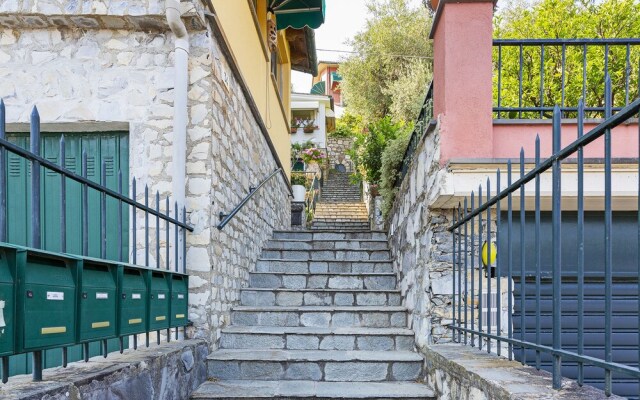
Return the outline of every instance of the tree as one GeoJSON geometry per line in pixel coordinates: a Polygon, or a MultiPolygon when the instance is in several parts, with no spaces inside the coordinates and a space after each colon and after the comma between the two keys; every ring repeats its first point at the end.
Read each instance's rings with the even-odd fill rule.
{"type": "Polygon", "coordinates": [[[349,58],[341,64],[339,71],[343,78],[341,86],[347,109],[353,114],[362,116],[367,123],[390,114],[396,120],[411,121],[415,119],[419,110],[431,76],[432,47],[428,37],[431,24],[431,14],[423,7],[412,7],[407,0],[369,0],[368,7],[370,16],[363,31],[357,34],[350,43],[357,55],[349,58]]]}
{"type": "MultiPolygon", "coordinates": [[[[503,9],[499,10],[494,20],[494,36],[500,38],[633,38],[640,36],[640,2],[636,0],[540,0],[536,1],[516,0],[503,9]]],[[[639,95],[638,82],[640,63],[640,46],[630,46],[629,69],[627,69],[626,46],[609,46],[608,71],[611,77],[614,106],[624,106],[626,102],[625,86],[629,79],[629,101],[639,95]]],[[[585,105],[592,107],[604,106],[605,46],[587,46],[587,52],[585,105]]],[[[562,103],[562,46],[545,46],[543,83],[544,89],[542,99],[546,107],[562,103]]],[[[501,106],[518,107],[519,96],[520,52],[519,47],[502,47],[501,106]]],[[[523,47],[522,84],[522,106],[540,106],[540,81],[541,47],[523,47]]],[[[565,85],[564,104],[568,107],[576,107],[579,99],[583,97],[583,46],[565,46],[565,85]]],[[[494,48],[494,71],[498,70],[498,51],[494,48]]],[[[497,74],[494,74],[494,88],[497,88],[497,74]]],[[[525,113],[524,118],[534,117],[532,113],[525,113]]],[[[494,93],[494,103],[497,104],[497,89],[494,93]]]]}
{"type": "Polygon", "coordinates": [[[354,146],[350,154],[356,166],[356,178],[366,181],[372,184],[379,184],[381,177],[382,155],[388,143],[400,136],[408,136],[412,129],[414,124],[406,124],[403,122],[394,122],[389,115],[368,125],[367,130],[356,133],[354,142],[354,146]]]}

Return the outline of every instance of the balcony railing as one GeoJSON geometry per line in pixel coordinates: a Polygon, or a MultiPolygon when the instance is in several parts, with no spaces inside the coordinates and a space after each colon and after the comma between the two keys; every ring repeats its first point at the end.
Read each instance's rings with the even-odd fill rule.
{"type": "Polygon", "coordinates": [[[495,39],[493,45],[494,74],[493,78],[494,108],[494,119],[548,119],[552,118],[555,105],[558,105],[564,118],[577,118],[579,98],[583,100],[586,118],[603,118],[605,114],[605,76],[610,76],[612,85],[612,111],[616,112],[629,105],[632,100],[640,95],[640,39],[631,38],[627,39],[495,39]]]}
{"type": "MultiPolygon", "coordinates": [[[[612,179],[612,129],[640,115],[640,97],[613,115],[612,83],[607,75],[604,93],[603,114],[606,119],[590,131],[584,134],[584,121],[587,111],[581,99],[576,106],[578,129],[577,139],[561,149],[561,120],[563,113],[560,106],[553,107],[553,155],[546,159],[540,159],[540,139],[535,141],[535,167],[526,173],[524,149],[520,153],[519,178],[513,182],[511,160],[507,165],[505,188],[503,171],[498,169],[494,181],[489,180],[454,210],[453,223],[450,228],[453,242],[453,277],[452,282],[453,340],[499,354],[552,371],[554,388],[559,389],[563,372],[576,367],[578,383],[600,379],[607,395],[612,394],[612,376],[640,379],[638,344],[640,337],[638,329],[640,282],[640,261],[620,262],[620,257],[637,257],[640,241],[640,213],[636,205],[630,221],[638,231],[626,240],[626,235],[613,234],[612,179]],[[604,183],[601,189],[602,211],[589,211],[600,234],[585,234],[585,162],[583,153],[588,145],[602,147],[604,183]],[[636,336],[629,339],[635,350],[613,352],[614,332],[624,323],[636,336]],[[541,184],[551,178],[550,219],[544,226],[541,222],[541,184]],[[576,211],[568,214],[562,192],[575,185],[576,211]],[[569,173],[577,175],[577,181],[567,180],[563,172],[563,161],[571,157],[576,164],[569,173]],[[614,292],[614,281],[631,277],[624,288],[626,295],[614,292]],[[576,220],[569,233],[564,233],[569,215],[576,220]],[[594,248],[602,250],[598,257],[589,257],[594,248]],[[568,336],[577,337],[577,343],[564,343],[568,336]],[[513,196],[518,196],[518,210],[514,211],[513,196]],[[594,328],[599,332],[585,339],[587,330],[593,333],[594,328]]],[[[632,190],[639,199],[640,183],[626,180],[625,194],[632,190]]],[[[632,162],[638,172],[638,158],[632,162]]]]}

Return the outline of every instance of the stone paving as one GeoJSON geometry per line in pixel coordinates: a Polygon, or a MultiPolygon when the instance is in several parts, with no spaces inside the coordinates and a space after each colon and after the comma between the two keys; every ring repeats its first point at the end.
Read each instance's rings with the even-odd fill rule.
{"type": "Polygon", "coordinates": [[[192,395],[192,399],[249,398],[377,398],[432,399],[432,391],[422,383],[424,359],[414,351],[414,333],[407,328],[407,311],[402,305],[387,246],[386,235],[382,232],[303,231],[289,232],[275,232],[274,238],[266,243],[255,271],[250,273],[249,287],[241,290],[240,304],[232,309],[230,326],[223,329],[218,349],[208,357],[208,381],[192,395]]]}

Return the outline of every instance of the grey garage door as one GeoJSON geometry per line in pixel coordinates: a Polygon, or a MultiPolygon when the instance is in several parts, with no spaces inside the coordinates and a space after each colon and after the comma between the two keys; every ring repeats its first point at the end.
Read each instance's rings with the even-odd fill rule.
{"type": "MultiPolygon", "coordinates": [[[[612,323],[613,361],[636,367],[639,359],[638,340],[638,218],[636,212],[614,212],[612,232],[613,256],[613,276],[612,323]]],[[[604,212],[587,212],[585,216],[585,242],[584,337],[585,354],[604,359],[604,212]]],[[[525,242],[520,244],[520,221],[518,212],[513,215],[513,233],[512,237],[514,281],[514,310],[513,319],[514,337],[536,342],[535,330],[537,309],[535,293],[536,259],[535,254],[534,213],[526,213],[525,224],[525,242]],[[526,274],[524,288],[525,303],[523,311],[520,303],[523,293],[519,274],[521,249],[525,251],[525,268],[526,274]],[[523,312],[525,317],[523,326],[520,319],[523,312]]],[[[562,216],[562,348],[577,351],[578,338],[577,265],[577,213],[565,212],[562,216]]],[[[541,213],[541,289],[540,314],[541,344],[552,346],[552,295],[551,264],[552,248],[551,213],[541,213]]],[[[623,375],[613,373],[614,394],[638,399],[638,381],[623,375]]],[[[604,388],[604,370],[590,366],[584,366],[585,382],[600,388],[604,388]]],[[[576,380],[578,372],[576,363],[564,359],[562,374],[576,380]]],[[[532,349],[522,352],[516,349],[515,356],[520,362],[524,356],[526,364],[535,366],[536,354],[532,349]]],[[[507,261],[506,223],[500,235],[500,256],[507,261]]],[[[551,371],[551,356],[541,354],[541,368],[551,371]]]]}

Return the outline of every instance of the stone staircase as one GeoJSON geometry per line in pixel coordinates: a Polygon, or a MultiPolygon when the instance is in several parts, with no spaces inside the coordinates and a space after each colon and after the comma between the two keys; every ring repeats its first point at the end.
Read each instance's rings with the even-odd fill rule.
{"type": "Polygon", "coordinates": [[[419,381],[423,375],[423,359],[414,349],[414,333],[407,328],[407,311],[401,304],[401,299],[387,246],[386,234],[382,232],[283,231],[274,233],[274,238],[267,243],[254,271],[250,274],[249,287],[241,290],[241,304],[232,309],[230,326],[222,330],[220,348],[208,357],[208,380],[192,395],[192,399],[301,398],[332,399],[433,399],[433,392],[419,381]]]}
{"type": "Polygon", "coordinates": [[[322,189],[322,193],[320,201],[316,205],[315,213],[312,223],[312,229],[361,230],[366,230],[370,228],[367,209],[361,198],[360,189],[359,185],[354,185],[350,182],[349,173],[343,173],[331,170],[322,189]]]}

